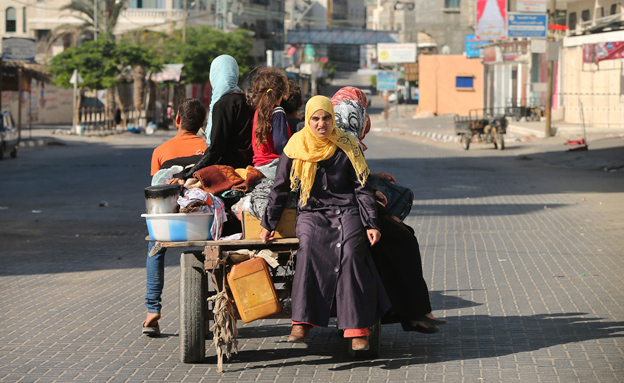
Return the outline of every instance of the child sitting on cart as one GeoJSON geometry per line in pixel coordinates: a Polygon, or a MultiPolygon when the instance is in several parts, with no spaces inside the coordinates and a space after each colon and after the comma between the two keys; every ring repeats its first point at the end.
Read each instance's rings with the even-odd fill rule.
{"type": "Polygon", "coordinates": [[[365,350],[369,349],[368,336],[368,327],[374,325],[389,308],[389,302],[371,257],[369,248],[379,241],[381,235],[379,231],[374,191],[367,182],[369,171],[358,142],[354,137],[335,128],[333,107],[329,98],[317,96],[309,100],[306,106],[304,128],[292,136],[285,148],[279,162],[276,176],[262,224],[263,229],[259,237],[265,242],[273,239],[274,231],[285,207],[287,196],[291,190],[299,190],[299,198],[296,234],[300,242],[292,291],[292,329],[288,342],[305,342],[310,329],[315,326],[327,327],[331,313],[336,312],[338,327],[344,330],[344,336],[351,339],[353,350],[365,350]]]}

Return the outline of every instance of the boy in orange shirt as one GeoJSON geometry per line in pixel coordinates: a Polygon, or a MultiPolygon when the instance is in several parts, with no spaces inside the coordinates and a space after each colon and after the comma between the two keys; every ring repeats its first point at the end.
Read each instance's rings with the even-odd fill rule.
{"type": "Polygon", "coordinates": [[[153,176],[160,168],[165,161],[176,158],[203,154],[206,148],[206,144],[205,140],[197,135],[198,130],[203,126],[206,118],[206,111],[202,104],[196,99],[188,98],[182,101],[178,109],[178,113],[175,119],[175,123],[177,130],[176,136],[156,148],[153,152],[151,164],[151,175],[153,176]]]}
{"type": "MultiPolygon", "coordinates": [[[[158,171],[164,162],[175,158],[203,154],[206,148],[206,140],[196,135],[205,122],[206,116],[206,109],[197,99],[187,98],[181,102],[175,120],[177,131],[176,136],[156,148],[153,152],[151,166],[152,177],[158,171]]],[[[161,316],[161,296],[164,285],[164,272],[166,247],[162,249],[152,257],[148,256],[155,243],[150,241],[148,245],[148,255],[146,263],[147,274],[145,303],[148,311],[145,321],[142,325],[142,333],[151,337],[156,337],[160,335],[160,330],[158,322],[161,316]]]]}

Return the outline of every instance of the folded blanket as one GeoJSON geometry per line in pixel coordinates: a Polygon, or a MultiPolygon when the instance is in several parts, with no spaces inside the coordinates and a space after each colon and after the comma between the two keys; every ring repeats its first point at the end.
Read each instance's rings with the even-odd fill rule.
{"type": "Polygon", "coordinates": [[[209,193],[217,194],[226,190],[230,190],[235,185],[243,183],[244,179],[238,175],[233,167],[222,165],[213,165],[200,169],[193,174],[193,177],[198,179],[202,185],[202,189],[209,193]]]}
{"type": "Polygon", "coordinates": [[[262,173],[249,165],[246,169],[234,169],[233,167],[222,165],[213,165],[196,171],[192,176],[200,181],[202,189],[209,193],[216,194],[228,190],[239,190],[244,192],[248,191],[253,184],[264,177],[262,173]]]}
{"type": "Polygon", "coordinates": [[[236,169],[237,174],[238,174],[245,180],[240,184],[236,185],[231,189],[238,190],[245,192],[248,192],[252,186],[258,181],[264,177],[263,173],[258,170],[255,167],[249,166],[245,169],[236,169]]]}

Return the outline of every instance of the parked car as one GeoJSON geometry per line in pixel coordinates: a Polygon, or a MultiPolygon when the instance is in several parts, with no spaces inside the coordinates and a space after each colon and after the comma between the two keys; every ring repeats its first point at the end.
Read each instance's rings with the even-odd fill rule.
{"type": "Polygon", "coordinates": [[[371,90],[367,89],[362,89],[362,92],[366,95],[367,99],[367,107],[371,106],[372,104],[372,94],[371,90]]]}
{"type": "Polygon", "coordinates": [[[405,96],[406,90],[404,86],[398,86],[396,91],[395,91],[390,94],[388,99],[390,103],[396,103],[397,101],[397,95],[398,97],[398,104],[402,104],[406,102],[406,98],[405,96]]]}
{"type": "Polygon", "coordinates": [[[4,112],[0,112],[0,160],[4,159],[4,153],[9,152],[12,158],[17,158],[19,139],[19,133],[17,128],[12,117],[11,113],[7,111],[2,111],[4,112]]]}

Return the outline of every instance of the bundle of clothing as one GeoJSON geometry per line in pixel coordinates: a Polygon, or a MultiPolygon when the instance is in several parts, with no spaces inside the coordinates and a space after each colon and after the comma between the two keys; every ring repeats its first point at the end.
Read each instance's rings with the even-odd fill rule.
{"type": "MultiPolygon", "coordinates": [[[[183,192],[178,201],[181,213],[214,213],[214,218],[210,233],[215,240],[240,238],[243,233],[233,233],[236,229],[240,231],[240,221],[224,230],[225,224],[233,220],[242,221],[242,213],[245,211],[260,219],[264,215],[268,202],[268,196],[273,184],[273,180],[267,179],[262,172],[251,166],[244,169],[236,169],[232,167],[223,165],[214,165],[197,170],[184,184],[183,192]]],[[[192,164],[185,164],[185,158],[180,158],[165,164],[152,178],[152,185],[161,185],[166,183],[192,164]]],[[[296,207],[296,199],[293,195],[291,199],[290,207],[296,207]]]]}

